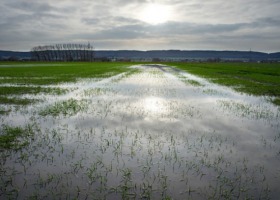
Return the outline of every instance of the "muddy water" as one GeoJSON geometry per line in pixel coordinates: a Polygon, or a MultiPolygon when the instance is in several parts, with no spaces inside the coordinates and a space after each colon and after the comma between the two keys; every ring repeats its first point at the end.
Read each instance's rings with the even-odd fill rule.
{"type": "Polygon", "coordinates": [[[28,147],[18,151],[1,152],[1,189],[0,197],[35,198],[98,199],[214,199],[222,198],[243,199],[271,198],[276,200],[280,195],[279,187],[280,183],[280,110],[268,102],[266,97],[256,97],[237,93],[230,89],[210,83],[203,79],[167,66],[157,65],[131,66],[140,70],[133,74],[123,74],[103,80],[82,80],[76,84],[61,85],[60,88],[68,88],[70,92],[62,96],[40,95],[34,96],[43,102],[13,111],[9,115],[1,116],[1,123],[13,126],[22,126],[32,124],[36,133],[35,137],[28,147]],[[42,111],[46,111],[57,103],[69,100],[76,100],[77,104],[81,103],[83,108],[76,112],[66,112],[69,107],[64,108],[66,111],[54,116],[53,111],[42,116],[42,111]]]}

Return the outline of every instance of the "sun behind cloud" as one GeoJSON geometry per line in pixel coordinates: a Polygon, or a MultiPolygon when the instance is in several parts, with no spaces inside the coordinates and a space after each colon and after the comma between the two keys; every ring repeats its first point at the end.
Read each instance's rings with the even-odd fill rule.
{"type": "Polygon", "coordinates": [[[153,25],[164,23],[170,20],[171,20],[172,11],[170,7],[165,5],[153,3],[145,6],[141,12],[140,10],[139,16],[138,16],[140,20],[153,25]]]}

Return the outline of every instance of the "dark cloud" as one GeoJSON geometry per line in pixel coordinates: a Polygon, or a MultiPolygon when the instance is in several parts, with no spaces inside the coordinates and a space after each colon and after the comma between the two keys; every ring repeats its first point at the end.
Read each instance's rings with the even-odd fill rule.
{"type": "Polygon", "coordinates": [[[266,26],[280,27],[280,19],[278,18],[274,18],[268,17],[266,18],[261,18],[256,21],[257,22],[252,23],[253,26],[258,26],[262,27],[264,26],[268,27],[266,26]]]}
{"type": "Polygon", "coordinates": [[[85,23],[87,25],[97,25],[101,23],[102,21],[102,19],[98,18],[85,18],[81,19],[81,22],[85,23]]]}
{"type": "Polygon", "coordinates": [[[53,10],[56,9],[48,4],[48,3],[36,1],[12,1],[5,4],[6,6],[12,9],[17,9],[21,11],[34,12],[40,13],[45,12],[43,13],[48,12],[53,10]]]}

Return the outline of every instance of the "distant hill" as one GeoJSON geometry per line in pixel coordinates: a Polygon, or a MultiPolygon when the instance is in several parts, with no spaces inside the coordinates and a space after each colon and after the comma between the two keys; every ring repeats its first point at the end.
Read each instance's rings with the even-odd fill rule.
{"type": "MultiPolygon", "coordinates": [[[[148,60],[151,59],[174,60],[190,60],[194,59],[196,60],[200,59],[203,60],[210,59],[233,60],[253,60],[257,61],[272,60],[280,61],[280,52],[272,53],[268,54],[268,53],[248,51],[208,51],[196,50],[192,51],[176,50],[162,50],[144,51],[122,50],[111,51],[110,49],[105,51],[95,51],[95,57],[98,58],[121,59],[132,59],[139,60],[144,59],[148,60]]],[[[2,51],[0,49],[0,58],[5,59],[12,57],[15,57],[19,59],[31,59],[31,52],[2,51]]]]}
{"type": "Polygon", "coordinates": [[[95,56],[98,57],[120,58],[139,59],[141,58],[146,59],[152,58],[181,60],[188,59],[217,59],[217,58],[225,60],[258,60],[256,61],[265,60],[280,60],[280,53],[272,53],[270,54],[261,52],[239,51],[192,51],[170,50],[165,50],[143,51],[130,51],[121,50],[117,51],[96,51],[95,56]]]}
{"type": "Polygon", "coordinates": [[[273,53],[269,54],[269,58],[271,59],[280,60],[280,52],[276,52],[278,53],[273,53]]]}
{"type": "Polygon", "coordinates": [[[24,52],[8,51],[1,51],[0,49],[0,58],[5,58],[16,57],[20,59],[30,59],[31,57],[31,53],[29,52],[24,52]]]}

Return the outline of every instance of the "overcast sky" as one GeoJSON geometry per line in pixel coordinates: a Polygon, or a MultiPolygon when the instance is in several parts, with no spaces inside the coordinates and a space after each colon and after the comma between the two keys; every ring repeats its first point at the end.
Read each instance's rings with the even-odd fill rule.
{"type": "Polygon", "coordinates": [[[120,49],[137,50],[177,49],[186,50],[248,50],[270,52],[280,51],[280,0],[234,0],[228,1],[220,0],[108,0],[0,0],[0,50],[15,50],[28,51],[34,46],[61,43],[84,43],[91,42],[96,50],[116,50],[120,49]]]}

